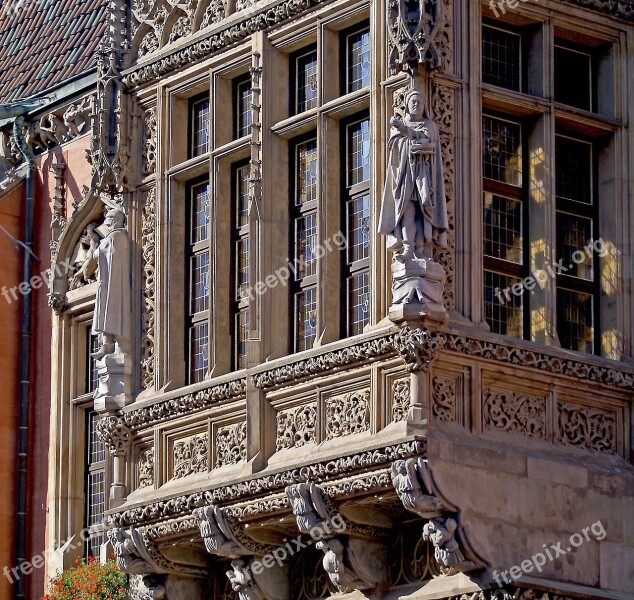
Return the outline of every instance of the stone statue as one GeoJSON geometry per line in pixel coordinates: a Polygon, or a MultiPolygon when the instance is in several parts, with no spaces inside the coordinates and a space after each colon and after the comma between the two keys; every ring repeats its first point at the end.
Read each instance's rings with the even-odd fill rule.
{"type": "Polygon", "coordinates": [[[114,207],[107,212],[104,224],[108,231],[93,254],[98,264],[97,282],[98,282],[92,329],[93,335],[99,335],[99,349],[92,355],[98,359],[115,352],[115,342],[122,353],[121,345],[127,340],[129,330],[130,310],[130,253],[128,233],[124,227],[125,221],[125,214],[120,208],[114,207]]]}
{"type": "Polygon", "coordinates": [[[448,226],[439,132],[436,125],[429,117],[424,96],[418,89],[412,89],[405,97],[405,119],[394,116],[390,121],[392,126],[388,143],[389,157],[387,174],[379,223],[379,233],[389,235],[388,248],[396,253],[396,258],[402,262],[411,258],[431,258],[432,245],[446,246],[446,230],[448,226]]]}
{"type": "Polygon", "coordinates": [[[430,118],[425,97],[419,89],[413,88],[405,95],[405,115],[403,119],[395,115],[391,120],[391,130],[388,145],[388,165],[380,215],[378,233],[388,236],[388,249],[395,253],[395,264],[392,268],[394,280],[392,289],[394,305],[411,303],[432,304],[442,311],[442,294],[444,290],[445,272],[441,265],[433,261],[433,248],[447,246],[446,232],[448,224],[439,130],[430,118]]]}
{"type": "Polygon", "coordinates": [[[73,274],[69,282],[70,289],[75,289],[85,284],[95,280],[97,268],[97,262],[94,256],[101,239],[97,230],[97,223],[90,223],[84,230],[71,258],[71,269],[73,274]]]}

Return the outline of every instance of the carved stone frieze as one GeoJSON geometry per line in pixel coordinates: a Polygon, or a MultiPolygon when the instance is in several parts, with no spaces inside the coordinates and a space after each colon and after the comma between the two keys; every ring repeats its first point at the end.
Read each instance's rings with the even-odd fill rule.
{"type": "Polygon", "coordinates": [[[546,424],[546,398],[534,396],[517,392],[508,392],[487,388],[483,392],[483,428],[493,431],[501,431],[516,434],[527,437],[535,437],[545,439],[547,435],[546,424]]]}
{"type": "Polygon", "coordinates": [[[422,328],[412,329],[405,327],[399,333],[394,336],[394,346],[397,351],[405,361],[409,371],[415,371],[419,370],[428,371],[431,363],[436,357],[445,344],[445,337],[440,334],[431,332],[422,328]]]}
{"type": "Polygon", "coordinates": [[[251,377],[255,386],[261,389],[265,389],[328,371],[335,368],[353,364],[389,355],[394,353],[394,335],[388,335],[334,351],[330,351],[314,357],[285,365],[281,367],[257,373],[251,377]]]}
{"type": "Polygon", "coordinates": [[[574,600],[572,597],[552,592],[547,592],[540,590],[525,588],[510,587],[497,588],[456,596],[447,597],[445,600],[574,600]]]}
{"type": "Polygon", "coordinates": [[[173,472],[172,479],[179,479],[191,475],[206,472],[208,468],[209,440],[207,433],[204,433],[187,438],[175,441],[173,449],[173,472]]]}
{"type": "MultiPolygon", "coordinates": [[[[133,508],[111,515],[110,520],[113,526],[122,527],[155,521],[189,513],[195,508],[221,503],[225,503],[260,494],[267,494],[282,490],[287,486],[308,481],[320,481],[325,482],[360,471],[375,470],[396,460],[423,455],[426,451],[425,441],[412,441],[396,445],[357,453],[279,473],[213,489],[133,508]]],[[[385,472],[366,474],[359,480],[339,485],[342,493],[349,493],[359,490],[365,491],[375,484],[384,488],[387,482],[385,472]]]]}
{"type": "Polygon", "coordinates": [[[216,468],[228,465],[236,464],[241,461],[246,459],[247,452],[246,443],[246,421],[220,427],[216,430],[215,466],[216,468]]]}
{"type": "Polygon", "coordinates": [[[612,411],[596,408],[585,407],[565,402],[557,402],[557,429],[556,440],[559,444],[587,449],[609,454],[614,454],[618,453],[617,440],[617,415],[612,411]]]}
{"type": "Polygon", "coordinates": [[[627,390],[634,388],[634,372],[627,370],[594,365],[586,361],[563,358],[536,350],[500,343],[486,341],[465,335],[455,334],[443,334],[445,342],[443,346],[444,350],[458,353],[469,356],[487,359],[528,368],[532,368],[549,373],[573,378],[579,381],[587,381],[627,390]]]}
{"type": "Polygon", "coordinates": [[[277,423],[276,446],[277,452],[283,449],[299,447],[315,442],[316,430],[317,409],[315,403],[302,405],[288,409],[278,411],[276,418],[277,423]]]}
{"type": "Polygon", "coordinates": [[[392,381],[392,421],[399,421],[406,420],[411,402],[411,385],[409,379],[402,378],[392,381]]]}
{"type": "Polygon", "coordinates": [[[451,422],[458,422],[457,391],[457,379],[437,376],[432,378],[432,414],[434,418],[440,421],[451,422]]]}
{"type": "Polygon", "coordinates": [[[121,418],[114,416],[102,416],[96,424],[96,431],[101,441],[112,456],[125,456],[129,446],[130,440],[130,432],[121,418]]]}
{"type": "Polygon", "coordinates": [[[325,401],[325,418],[326,436],[328,440],[364,432],[370,429],[370,389],[365,389],[327,397],[325,401]]]}
{"type": "Polygon", "coordinates": [[[143,146],[141,172],[141,176],[146,177],[152,175],[156,172],[157,148],[157,143],[158,127],[156,109],[152,108],[145,112],[143,119],[143,146]]]}
{"type": "Polygon", "coordinates": [[[145,448],[140,450],[138,461],[138,485],[139,489],[154,486],[154,461],[155,457],[154,448],[145,448]]]}
{"type": "Polygon", "coordinates": [[[243,396],[246,392],[246,379],[238,379],[233,381],[213,386],[192,394],[181,396],[160,402],[148,407],[128,412],[123,416],[126,425],[132,429],[137,429],[143,427],[148,427],[167,418],[172,418],[208,408],[222,402],[243,396]]]}
{"type": "MultiPolygon", "coordinates": [[[[150,389],[154,387],[155,331],[155,308],[156,288],[155,284],[156,250],[156,240],[155,236],[156,226],[156,188],[152,188],[142,196],[143,200],[141,227],[142,261],[143,268],[142,289],[143,304],[142,309],[142,346],[141,369],[141,381],[143,389],[150,389]]],[[[154,167],[156,158],[154,153],[154,167]]]]}

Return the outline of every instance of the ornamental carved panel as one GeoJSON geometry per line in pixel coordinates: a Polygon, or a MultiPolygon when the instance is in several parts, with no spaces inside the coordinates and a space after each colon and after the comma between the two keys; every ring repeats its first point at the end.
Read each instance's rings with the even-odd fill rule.
{"type": "Polygon", "coordinates": [[[546,411],[547,399],[518,392],[509,392],[486,388],[483,395],[483,427],[490,431],[499,431],[527,437],[547,439],[546,411]]]}
{"type": "Polygon", "coordinates": [[[617,436],[617,427],[618,421],[617,414],[613,411],[597,408],[584,407],[569,403],[557,402],[557,425],[556,440],[559,444],[587,449],[610,454],[618,453],[617,436]]]}
{"type": "Polygon", "coordinates": [[[173,447],[173,462],[172,479],[178,479],[199,473],[206,472],[208,468],[209,440],[207,433],[204,433],[187,438],[175,441],[173,447]]]}
{"type": "Polygon", "coordinates": [[[141,196],[143,204],[142,211],[141,236],[143,276],[142,281],[142,345],[141,368],[141,383],[144,390],[154,387],[155,340],[155,299],[156,295],[155,276],[155,266],[156,262],[155,255],[156,242],[155,238],[156,220],[155,212],[156,206],[156,191],[154,187],[141,196]]]}
{"type": "Polygon", "coordinates": [[[141,174],[144,177],[152,175],[156,172],[157,148],[157,137],[158,127],[156,109],[153,108],[146,111],[143,118],[143,144],[141,174]]]}
{"type": "Polygon", "coordinates": [[[317,413],[316,404],[313,403],[279,411],[277,417],[276,451],[289,448],[300,447],[316,441],[316,423],[317,413]]]}
{"type": "Polygon", "coordinates": [[[458,402],[459,402],[456,378],[434,376],[432,382],[432,415],[437,420],[447,422],[460,422],[458,402]]]}
{"type": "Polygon", "coordinates": [[[391,384],[392,390],[392,421],[401,421],[406,419],[408,414],[409,408],[411,404],[411,388],[409,378],[402,378],[400,379],[392,380],[391,384]]]}
{"type": "Polygon", "coordinates": [[[154,486],[154,448],[144,448],[139,451],[137,467],[138,471],[138,488],[140,489],[154,486]]]}
{"type": "Polygon", "coordinates": [[[241,461],[246,459],[247,454],[246,439],[246,435],[247,429],[245,420],[234,424],[218,427],[216,431],[216,447],[215,466],[216,468],[228,465],[236,464],[241,461]]]}
{"type": "Polygon", "coordinates": [[[326,398],[325,407],[326,439],[332,439],[364,432],[370,429],[370,410],[369,406],[370,390],[364,389],[338,395],[334,395],[326,398]]]}

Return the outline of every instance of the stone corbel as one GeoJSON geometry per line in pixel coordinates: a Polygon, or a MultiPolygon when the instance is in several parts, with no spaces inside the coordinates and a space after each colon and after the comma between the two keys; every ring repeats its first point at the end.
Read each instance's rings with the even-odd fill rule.
{"type": "Polygon", "coordinates": [[[114,416],[102,416],[96,425],[96,431],[100,440],[104,445],[112,457],[124,457],[128,450],[130,439],[130,431],[121,418],[114,416]]]}
{"type": "Polygon", "coordinates": [[[156,546],[142,533],[135,529],[111,529],[106,533],[114,551],[117,564],[122,571],[131,575],[131,586],[130,599],[135,600],[197,600],[202,597],[204,582],[208,575],[207,570],[199,567],[174,562],[164,557],[156,546]]]}
{"type": "Polygon", "coordinates": [[[331,581],[340,593],[349,593],[358,590],[373,590],[387,580],[386,544],[376,541],[377,536],[381,539],[383,531],[374,526],[359,526],[344,518],[336,512],[335,506],[316,483],[303,483],[289,486],[285,490],[291,504],[299,530],[317,540],[316,547],[324,553],[322,564],[331,581]]]}
{"type": "Polygon", "coordinates": [[[412,329],[408,327],[404,327],[399,333],[395,335],[394,344],[396,350],[406,363],[409,372],[420,371],[428,372],[431,364],[445,344],[445,338],[443,334],[432,332],[426,329],[420,328],[412,329]]]}
{"type": "Polygon", "coordinates": [[[459,524],[458,515],[459,509],[442,496],[436,485],[426,459],[420,458],[395,461],[392,466],[392,483],[404,507],[427,521],[423,530],[423,540],[433,543],[435,558],[439,566],[449,575],[459,571],[466,572],[485,567],[485,563],[477,555],[470,546],[459,524]]]}
{"type": "Polygon", "coordinates": [[[229,517],[221,507],[212,505],[194,510],[194,516],[199,520],[201,534],[208,552],[213,555],[232,558],[231,568],[226,574],[234,591],[238,593],[240,600],[289,600],[289,583],[288,566],[276,559],[275,546],[259,543],[248,536],[242,526],[229,517]]]}
{"type": "Polygon", "coordinates": [[[96,430],[97,434],[109,453],[113,458],[113,472],[110,494],[111,505],[115,507],[123,501],[126,495],[125,474],[125,460],[130,444],[130,431],[121,418],[114,416],[102,416],[96,425],[96,430]]]}

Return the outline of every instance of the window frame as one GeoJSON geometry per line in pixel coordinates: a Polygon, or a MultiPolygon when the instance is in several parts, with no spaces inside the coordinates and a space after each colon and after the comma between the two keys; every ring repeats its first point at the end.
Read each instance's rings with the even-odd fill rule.
{"type": "Polygon", "coordinates": [[[211,151],[212,144],[211,133],[211,99],[209,91],[206,91],[193,96],[188,99],[188,116],[187,151],[187,160],[201,157],[207,154],[211,151]],[[194,142],[194,130],[196,115],[194,106],[206,100],[208,107],[208,127],[207,134],[208,138],[207,147],[204,152],[195,153],[194,142]]]}

